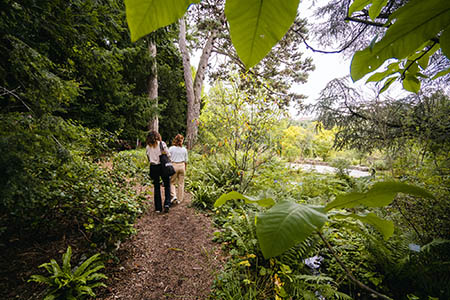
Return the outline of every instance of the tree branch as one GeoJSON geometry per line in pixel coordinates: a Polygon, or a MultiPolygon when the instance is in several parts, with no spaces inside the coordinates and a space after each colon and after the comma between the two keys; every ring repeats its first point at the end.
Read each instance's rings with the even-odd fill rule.
{"type": "Polygon", "coordinates": [[[351,46],[359,37],[366,29],[369,25],[366,24],[358,34],[346,45],[341,49],[332,51],[318,50],[314,48],[307,43],[305,38],[302,33],[297,30],[293,31],[299,35],[305,45],[306,45],[307,49],[309,49],[314,52],[328,54],[335,54],[343,52],[345,50],[351,46]]]}
{"type": "Polygon", "coordinates": [[[406,67],[402,73],[401,78],[402,80],[405,79],[406,75],[406,71],[417,61],[419,60],[429,52],[439,41],[434,39],[433,40],[433,45],[432,45],[418,57],[410,62],[407,67],[406,67]]]}
{"type": "Polygon", "coordinates": [[[373,21],[364,20],[352,17],[347,17],[343,20],[347,21],[351,21],[353,22],[365,24],[371,26],[380,27],[384,27],[386,28],[390,26],[382,23],[372,22],[373,21]]]}

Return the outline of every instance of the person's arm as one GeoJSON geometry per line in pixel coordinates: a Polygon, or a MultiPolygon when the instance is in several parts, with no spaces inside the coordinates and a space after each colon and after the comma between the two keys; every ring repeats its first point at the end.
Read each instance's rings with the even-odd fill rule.
{"type": "Polygon", "coordinates": [[[148,146],[146,146],[146,149],[145,154],[149,163],[150,163],[150,159],[148,153],[148,146]]]}
{"type": "Polygon", "coordinates": [[[168,157],[170,159],[171,159],[171,155],[167,146],[165,142],[162,142],[163,148],[163,149],[165,153],[168,157]]]}
{"type": "Polygon", "coordinates": [[[185,168],[185,173],[187,170],[188,157],[188,153],[186,148],[184,148],[185,150],[185,162],[184,160],[185,168]]]}

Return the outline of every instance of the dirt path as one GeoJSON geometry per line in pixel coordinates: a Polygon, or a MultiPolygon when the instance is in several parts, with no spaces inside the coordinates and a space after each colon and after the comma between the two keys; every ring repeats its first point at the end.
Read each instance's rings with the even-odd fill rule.
{"type": "Polygon", "coordinates": [[[99,293],[97,299],[157,300],[172,299],[207,299],[216,273],[220,268],[221,263],[220,252],[217,245],[211,242],[214,230],[210,218],[192,208],[188,207],[191,199],[190,194],[185,194],[185,201],[171,208],[169,213],[157,214],[151,208],[136,224],[138,234],[122,244],[119,251],[120,263],[108,271],[109,278],[106,283],[108,287],[103,293],[99,293]]]}

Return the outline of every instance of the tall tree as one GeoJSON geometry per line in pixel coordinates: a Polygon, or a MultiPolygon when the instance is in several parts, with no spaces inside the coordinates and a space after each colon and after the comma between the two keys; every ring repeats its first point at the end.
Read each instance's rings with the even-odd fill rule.
{"type": "MultiPolygon", "coordinates": [[[[208,0],[191,7],[187,16],[190,24],[195,24],[192,36],[196,38],[192,48],[200,49],[202,53],[194,80],[192,77],[189,54],[187,43],[185,21],[183,17],[180,21],[180,29],[179,44],[183,59],[188,102],[187,137],[187,143],[190,148],[194,144],[197,134],[197,121],[200,111],[200,104],[201,92],[205,75],[208,70],[208,61],[213,53],[223,57],[218,59],[225,61],[221,69],[213,78],[227,77],[229,73],[238,70],[244,74],[249,63],[253,65],[257,62],[251,58],[242,60],[232,49],[230,39],[230,30],[225,18],[225,0],[208,0]],[[228,67],[228,65],[235,65],[235,67],[228,67]]],[[[264,82],[267,90],[271,91],[272,99],[285,108],[293,100],[301,100],[302,96],[293,94],[289,90],[292,84],[306,81],[306,72],[313,69],[310,59],[301,60],[301,54],[295,45],[298,41],[292,31],[261,65],[251,71],[252,77],[260,77],[260,82],[264,82]]],[[[142,24],[135,23],[135,21],[146,17],[133,8],[133,4],[138,1],[130,0],[127,9],[132,35],[134,26],[138,25],[138,35],[144,33],[142,24]]],[[[256,36],[254,32],[250,38],[254,43],[253,52],[261,58],[272,48],[258,41],[266,35],[263,29],[256,36]]],[[[296,7],[295,1],[289,1],[289,5],[283,8],[283,14],[276,15],[283,27],[290,27],[289,18],[295,19],[295,15],[289,8],[296,7]]],[[[242,80],[240,84],[250,93],[255,88],[253,80],[242,80]]],[[[285,33],[278,29],[275,35],[267,33],[267,37],[281,39],[285,33]]],[[[270,3],[261,7],[265,14],[271,13],[274,3],[270,3]]],[[[293,27],[303,32],[301,21],[294,23],[293,27]]],[[[154,6],[161,10],[160,3],[149,4],[154,6]]],[[[263,23],[260,28],[267,28],[267,24],[263,23]]],[[[173,9],[178,11],[182,7],[177,7],[173,9]]]]}
{"type": "MultiPolygon", "coordinates": [[[[148,45],[149,55],[152,62],[151,67],[148,86],[148,95],[149,99],[154,107],[158,107],[158,87],[157,64],[156,58],[157,54],[157,50],[155,42],[153,40],[149,39],[148,45]]],[[[156,130],[154,131],[159,131],[159,122],[158,115],[154,115],[149,121],[148,126],[149,131],[156,130]]]]}
{"type": "Polygon", "coordinates": [[[207,69],[208,61],[212,52],[213,43],[217,34],[217,30],[213,29],[209,34],[203,47],[202,53],[199,61],[194,80],[191,72],[190,55],[187,48],[186,37],[186,26],[184,17],[182,17],[179,22],[180,23],[179,44],[183,60],[184,76],[186,86],[187,102],[188,100],[187,109],[186,138],[187,146],[190,150],[194,144],[197,138],[198,132],[198,119],[200,115],[200,106],[202,89],[207,69]]]}

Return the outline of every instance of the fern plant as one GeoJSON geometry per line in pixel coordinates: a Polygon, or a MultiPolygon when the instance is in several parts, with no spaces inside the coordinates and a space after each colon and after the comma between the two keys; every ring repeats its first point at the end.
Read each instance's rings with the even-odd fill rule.
{"type": "Polygon", "coordinates": [[[102,286],[107,287],[104,283],[99,282],[99,280],[108,278],[104,274],[97,272],[104,267],[99,258],[100,254],[98,253],[90,257],[79,266],[72,269],[70,263],[72,252],[70,245],[66,252],[62,257],[62,269],[59,265],[53,258],[49,263],[45,263],[39,266],[45,268],[50,273],[49,277],[38,275],[32,275],[28,282],[35,282],[48,285],[49,287],[44,300],[63,299],[71,300],[84,299],[88,296],[95,297],[94,288],[102,286]]]}

